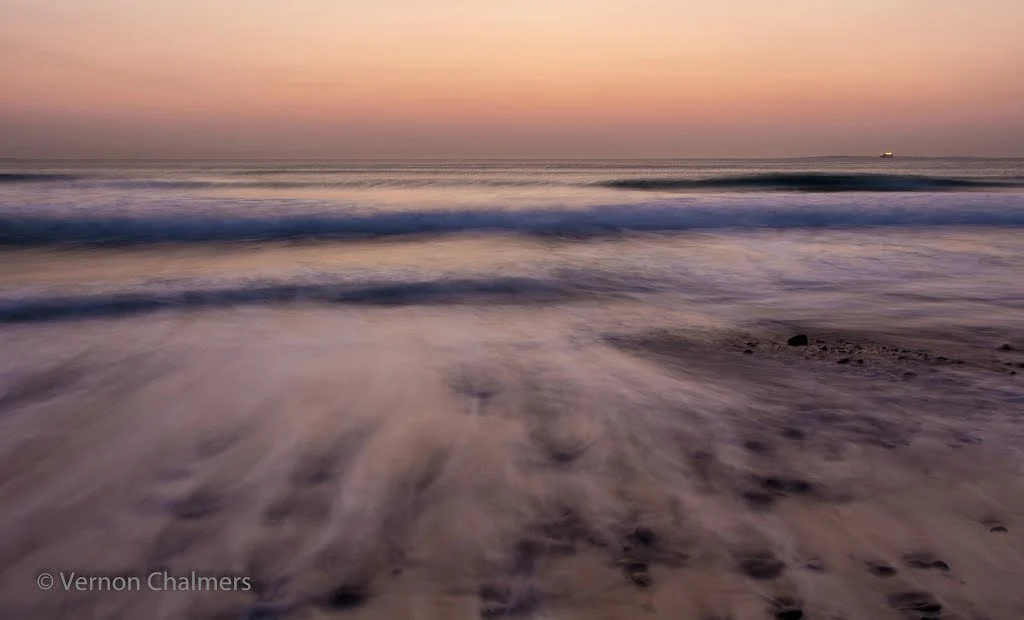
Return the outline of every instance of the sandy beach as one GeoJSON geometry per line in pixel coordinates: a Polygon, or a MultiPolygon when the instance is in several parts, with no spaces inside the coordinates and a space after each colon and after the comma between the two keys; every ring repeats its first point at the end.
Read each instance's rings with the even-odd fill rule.
{"type": "Polygon", "coordinates": [[[874,331],[774,324],[728,329],[650,321],[651,328],[615,329],[622,316],[657,316],[627,305],[613,316],[594,310],[383,309],[368,312],[289,309],[287,329],[275,309],[235,310],[230,320],[250,338],[228,344],[220,338],[217,313],[158,316],[121,323],[114,341],[102,319],[86,332],[76,322],[7,327],[4,347],[28,352],[2,391],[0,612],[4,618],[470,618],[876,619],[1010,620],[1024,616],[1019,576],[1024,574],[1024,478],[1022,468],[1024,341],[988,336],[963,340],[874,331]],[[143,588],[132,592],[42,591],[33,584],[40,573],[142,577],[143,588]],[[151,573],[246,576],[251,587],[243,591],[154,591],[144,583],[151,573]],[[797,333],[807,334],[806,346],[786,344],[797,333]]]}

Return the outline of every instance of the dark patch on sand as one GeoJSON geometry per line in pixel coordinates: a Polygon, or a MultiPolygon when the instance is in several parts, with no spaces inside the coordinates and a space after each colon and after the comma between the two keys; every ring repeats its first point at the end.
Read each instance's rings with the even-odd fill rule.
{"type": "Polygon", "coordinates": [[[164,568],[167,562],[208,541],[209,534],[187,522],[176,522],[159,532],[151,543],[148,559],[148,564],[155,572],[164,568]]]}
{"type": "Polygon", "coordinates": [[[982,524],[987,527],[990,533],[1008,533],[1008,528],[1002,520],[993,517],[989,517],[982,520],[982,524]]]}
{"type": "Polygon", "coordinates": [[[627,561],[623,563],[623,569],[626,576],[629,581],[640,588],[648,588],[654,583],[649,571],[649,566],[647,562],[637,561],[627,561]]]}
{"type": "Polygon", "coordinates": [[[785,570],[786,564],[780,560],[770,551],[756,551],[740,555],[737,559],[737,566],[742,573],[751,578],[757,580],[769,580],[777,578],[785,570]]]}
{"type": "Polygon", "coordinates": [[[195,490],[184,497],[172,502],[170,506],[170,513],[180,520],[199,520],[210,516],[220,511],[223,506],[223,502],[220,496],[209,489],[201,488],[195,490]]]}
{"type": "Polygon", "coordinates": [[[303,455],[297,462],[291,473],[289,480],[295,487],[303,487],[316,486],[331,481],[336,475],[336,470],[338,455],[328,453],[324,454],[303,455]]]}
{"type": "Polygon", "coordinates": [[[196,457],[203,460],[219,456],[224,453],[241,438],[241,432],[225,432],[204,439],[197,444],[195,448],[196,457]]]}
{"type": "Polygon", "coordinates": [[[448,383],[453,391],[475,400],[479,405],[479,412],[483,412],[486,407],[503,389],[501,382],[497,377],[496,373],[483,369],[467,366],[453,373],[448,383]]]}
{"type": "Polygon", "coordinates": [[[557,515],[544,521],[537,526],[539,537],[545,546],[546,550],[553,553],[570,555],[576,553],[577,545],[582,541],[594,543],[598,536],[588,528],[578,513],[570,508],[562,508],[557,515]]]}
{"type": "Polygon", "coordinates": [[[657,536],[651,529],[643,526],[638,526],[631,531],[626,537],[626,541],[629,549],[644,548],[653,548],[657,542],[657,536]]]}
{"type": "Polygon", "coordinates": [[[69,364],[62,364],[37,373],[30,375],[14,385],[4,394],[0,398],[0,411],[48,398],[63,390],[80,379],[84,375],[83,371],[69,364]]]}
{"type": "Polygon", "coordinates": [[[480,616],[485,619],[526,616],[533,613],[539,607],[540,601],[539,593],[532,587],[525,585],[518,587],[493,584],[485,584],[480,587],[478,594],[480,601],[480,616]]]}
{"type": "Polygon", "coordinates": [[[367,603],[370,598],[370,592],[368,587],[364,584],[342,584],[337,587],[328,593],[326,597],[322,600],[322,605],[334,610],[345,611],[351,610],[362,606],[367,603]]]}
{"type": "Polygon", "coordinates": [[[872,561],[867,563],[867,571],[878,577],[885,578],[891,577],[897,574],[897,570],[887,563],[879,561],[872,561]]]}
{"type": "Polygon", "coordinates": [[[749,490],[742,492],[741,496],[744,502],[750,507],[757,510],[764,510],[769,508],[774,505],[776,497],[774,494],[749,490]]]}
{"type": "Polygon", "coordinates": [[[784,495],[791,494],[800,495],[812,492],[815,489],[811,483],[803,479],[768,476],[753,475],[752,480],[764,491],[778,495],[784,495]]]}
{"type": "Polygon", "coordinates": [[[771,452],[771,445],[765,442],[758,440],[748,440],[743,442],[743,447],[749,451],[758,454],[767,454],[771,452]]]}
{"type": "Polygon", "coordinates": [[[769,612],[775,620],[802,620],[805,616],[801,602],[795,599],[787,597],[779,597],[771,600],[769,612]]]}
{"type": "Polygon", "coordinates": [[[785,427],[780,431],[780,435],[784,438],[797,441],[802,440],[806,438],[806,432],[801,429],[794,427],[785,427]]]}
{"type": "Polygon", "coordinates": [[[652,582],[649,572],[649,566],[656,563],[676,567],[685,565],[689,559],[689,554],[672,546],[652,529],[643,525],[637,525],[627,529],[622,536],[619,545],[619,555],[616,561],[623,569],[628,579],[636,585],[643,587],[649,587],[652,582]]]}
{"type": "Polygon", "coordinates": [[[565,436],[561,434],[553,433],[546,429],[537,428],[530,435],[543,456],[554,465],[566,466],[573,463],[583,456],[590,447],[590,443],[586,438],[565,436]]]}
{"type": "Polygon", "coordinates": [[[922,551],[905,554],[903,558],[904,563],[909,567],[922,570],[931,569],[935,569],[943,571],[949,571],[950,567],[947,563],[937,558],[929,552],[922,551]]]}
{"type": "Polygon", "coordinates": [[[714,454],[710,451],[706,450],[695,450],[689,456],[689,461],[690,465],[700,480],[706,483],[710,483],[712,478],[712,471],[716,461],[714,454]]]}
{"type": "Polygon", "coordinates": [[[288,496],[273,502],[263,511],[263,521],[268,524],[276,524],[291,520],[296,520],[311,524],[321,523],[328,518],[331,508],[331,498],[328,494],[312,493],[288,496]]]}
{"type": "Polygon", "coordinates": [[[887,600],[889,605],[907,617],[916,620],[937,620],[941,616],[942,606],[931,593],[919,591],[908,591],[888,595],[887,600]]]}

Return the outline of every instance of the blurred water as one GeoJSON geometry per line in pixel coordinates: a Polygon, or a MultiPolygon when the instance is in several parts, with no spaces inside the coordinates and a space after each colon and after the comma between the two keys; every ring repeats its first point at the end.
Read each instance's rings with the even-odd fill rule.
{"type": "Polygon", "coordinates": [[[838,311],[853,304],[875,304],[880,311],[926,298],[1017,309],[1021,299],[1024,160],[826,158],[797,160],[369,162],[7,162],[0,169],[0,319],[10,321],[303,301],[317,303],[371,303],[472,302],[474,297],[565,298],[603,294],[684,296],[692,301],[762,304],[779,303],[838,311]]]}
{"type": "MultiPolygon", "coordinates": [[[[741,510],[724,504],[756,475],[812,476],[823,501],[908,496],[907,525],[952,512],[943,501],[979,514],[1013,514],[1024,416],[1018,369],[1024,363],[1024,161],[1020,160],[831,159],[774,161],[592,162],[94,162],[0,163],[0,617],[247,618],[365,604],[367,618],[418,617],[451,599],[467,606],[457,617],[479,617],[476,583],[540,524],[574,515],[599,538],[612,540],[642,514],[666,550],[688,552],[689,540],[711,540],[714,553],[737,544],[724,525],[741,510]],[[164,593],[49,593],[30,586],[41,570],[144,575],[155,568],[252,575],[261,591],[208,597],[164,593]],[[787,336],[809,332],[813,347],[787,347],[787,336]],[[790,437],[767,457],[749,451],[778,441],[790,437]],[[377,596],[335,596],[357,585],[377,596]],[[1008,453],[1011,465],[986,465],[1008,453]]],[[[823,532],[860,528],[834,555],[845,559],[883,528],[870,518],[837,528],[830,507],[823,532]]],[[[582,604],[605,596],[606,581],[569,569],[581,582],[560,588],[582,604]]],[[[770,516],[763,536],[779,549],[793,547],[786,525],[803,521],[770,516]]],[[[973,516],[949,540],[968,540],[973,516]]],[[[987,554],[972,537],[963,554],[987,554]]]]}

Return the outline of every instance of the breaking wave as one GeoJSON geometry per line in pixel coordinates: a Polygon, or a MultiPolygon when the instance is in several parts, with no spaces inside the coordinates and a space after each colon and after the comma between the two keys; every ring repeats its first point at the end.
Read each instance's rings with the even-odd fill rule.
{"type": "Polygon", "coordinates": [[[943,177],[922,175],[807,173],[777,173],[716,177],[700,179],[644,178],[610,180],[599,185],[611,188],[635,190],[669,190],[776,191],[819,192],[913,192],[960,191],[1024,187],[1024,183],[1017,180],[943,177]]]}
{"type": "Polygon", "coordinates": [[[1001,201],[992,204],[852,207],[848,205],[808,205],[762,204],[758,206],[714,205],[618,205],[571,209],[429,211],[250,216],[177,215],[49,216],[22,214],[0,214],[0,246],[86,245],[101,246],[125,246],[170,243],[188,244],[199,243],[286,241],[337,241],[405,236],[431,236],[462,233],[496,233],[583,238],[640,232],[673,232],[690,230],[815,229],[844,229],[878,227],[980,226],[995,227],[1024,227],[1024,203],[1001,201]]]}
{"type": "Polygon", "coordinates": [[[0,302],[0,323],[12,323],[69,320],[141,314],[165,310],[202,309],[293,303],[389,306],[474,303],[535,304],[556,303],[576,298],[647,290],[643,284],[608,281],[598,277],[580,280],[572,278],[491,277],[392,282],[349,282],[246,284],[217,288],[194,288],[176,291],[140,291],[56,297],[30,297],[0,302]]]}
{"type": "MultiPolygon", "coordinates": [[[[224,176],[239,178],[218,179],[208,178],[130,178],[116,176],[37,173],[0,173],[0,184],[75,182],[78,188],[103,188],[133,190],[199,190],[254,189],[284,190],[333,188],[338,189],[388,189],[474,186],[492,188],[511,188],[550,185],[551,181],[540,178],[526,179],[492,178],[480,178],[469,175],[456,175],[434,178],[428,176],[412,177],[344,177],[313,174],[311,178],[279,179],[274,172],[260,172],[259,176],[269,177],[261,179],[251,179],[243,173],[233,172],[224,176]]],[[[277,174],[297,174],[290,171],[283,171],[277,174]]]]}
{"type": "Polygon", "coordinates": [[[7,183],[32,183],[59,182],[74,181],[81,177],[74,175],[46,173],[6,173],[0,172],[0,184],[7,183]]]}

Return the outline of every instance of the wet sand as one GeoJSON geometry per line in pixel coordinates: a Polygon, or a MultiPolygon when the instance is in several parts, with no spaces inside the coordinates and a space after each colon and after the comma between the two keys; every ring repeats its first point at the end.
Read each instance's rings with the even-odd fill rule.
{"type": "Polygon", "coordinates": [[[964,338],[954,333],[771,323],[734,326],[602,321],[554,310],[402,309],[362,313],[316,309],[158,315],[114,325],[104,321],[4,328],[0,335],[7,350],[26,352],[3,375],[0,404],[0,618],[532,618],[1014,620],[1024,617],[1024,339],[1006,332],[964,338]],[[42,570],[98,575],[226,574],[250,577],[252,589],[232,592],[42,592],[33,583],[42,570]],[[225,319],[246,339],[229,339],[222,330],[225,319]],[[786,344],[798,332],[809,336],[803,347],[786,344]]]}

